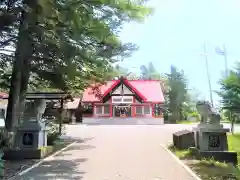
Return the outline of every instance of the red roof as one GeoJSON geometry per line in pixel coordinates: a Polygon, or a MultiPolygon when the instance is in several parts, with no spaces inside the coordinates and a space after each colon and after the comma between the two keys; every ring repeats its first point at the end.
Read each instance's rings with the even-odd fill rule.
{"type": "Polygon", "coordinates": [[[3,92],[0,92],[0,99],[5,98],[9,97],[8,96],[8,94],[3,92]]]}
{"type": "MultiPolygon", "coordinates": [[[[126,84],[132,88],[132,90],[146,102],[151,102],[162,103],[164,102],[164,98],[160,83],[160,81],[152,80],[124,80],[125,85],[126,84]]],[[[120,80],[113,80],[111,81],[107,81],[106,84],[102,85],[98,87],[99,91],[97,96],[96,94],[97,94],[93,89],[92,87],[87,88],[83,94],[82,102],[97,102],[101,101],[101,97],[99,96],[104,96],[110,92],[119,82],[120,84],[120,80]]]]}

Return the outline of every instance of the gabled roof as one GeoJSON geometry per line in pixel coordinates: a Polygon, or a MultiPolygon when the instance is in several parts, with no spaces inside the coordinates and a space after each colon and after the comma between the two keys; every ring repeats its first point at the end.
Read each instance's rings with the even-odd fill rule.
{"type": "MultiPolygon", "coordinates": [[[[139,96],[143,99],[144,102],[151,102],[162,103],[164,102],[164,98],[160,83],[162,83],[160,81],[152,80],[126,80],[125,78],[124,83],[126,84],[139,96]]],[[[96,94],[92,87],[87,88],[84,92],[83,95],[82,102],[101,102],[101,97],[103,97],[109,93],[115,87],[120,83],[120,80],[111,80],[113,81],[108,81],[104,84],[98,87],[99,92],[98,93],[100,94],[96,94]]]]}
{"type": "MultiPolygon", "coordinates": [[[[134,93],[138,95],[141,99],[145,101],[147,100],[145,96],[134,87],[128,80],[124,79],[122,82],[126,85],[131,88],[134,93]]],[[[108,94],[118,85],[119,85],[120,82],[121,84],[121,80],[117,80],[116,82],[112,83],[112,86],[103,94],[103,98],[104,97],[108,94]]]]}

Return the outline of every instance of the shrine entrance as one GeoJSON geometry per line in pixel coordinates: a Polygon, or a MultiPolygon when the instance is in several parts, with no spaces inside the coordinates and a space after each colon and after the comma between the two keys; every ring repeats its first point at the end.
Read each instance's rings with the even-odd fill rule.
{"type": "Polygon", "coordinates": [[[129,105],[124,104],[120,104],[118,105],[114,105],[113,108],[113,115],[116,117],[131,117],[131,106],[129,105]]]}

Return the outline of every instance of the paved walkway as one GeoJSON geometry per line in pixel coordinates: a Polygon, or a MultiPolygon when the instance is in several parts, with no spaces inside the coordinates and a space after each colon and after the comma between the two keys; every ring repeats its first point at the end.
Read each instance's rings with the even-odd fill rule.
{"type": "Polygon", "coordinates": [[[149,126],[145,125],[131,126],[94,126],[76,125],[74,126],[68,127],[69,135],[77,137],[82,137],[84,140],[78,142],[68,149],[56,156],[52,159],[45,162],[38,167],[33,169],[21,177],[16,177],[17,180],[72,180],[70,179],[79,180],[81,179],[86,180],[195,180],[165,149],[160,146],[161,143],[166,142],[166,137],[169,137],[170,133],[166,133],[166,127],[162,126],[149,126]]]}

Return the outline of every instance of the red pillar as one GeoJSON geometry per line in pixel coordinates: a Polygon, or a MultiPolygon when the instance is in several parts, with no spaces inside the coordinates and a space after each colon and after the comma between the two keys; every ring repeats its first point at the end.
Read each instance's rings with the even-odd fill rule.
{"type": "Polygon", "coordinates": [[[110,102],[109,109],[110,107],[109,113],[110,111],[110,117],[114,116],[113,115],[113,111],[112,113],[113,108],[111,107],[113,107],[112,104],[112,97],[110,97],[110,102]]]}
{"type": "MultiPolygon", "coordinates": [[[[132,105],[132,117],[135,117],[136,115],[136,106],[134,105],[132,105]]],[[[133,97],[133,104],[135,104],[136,100],[134,96],[133,97]]]]}
{"type": "Polygon", "coordinates": [[[152,117],[156,117],[154,115],[154,104],[153,103],[151,104],[152,110],[152,117]]]}

